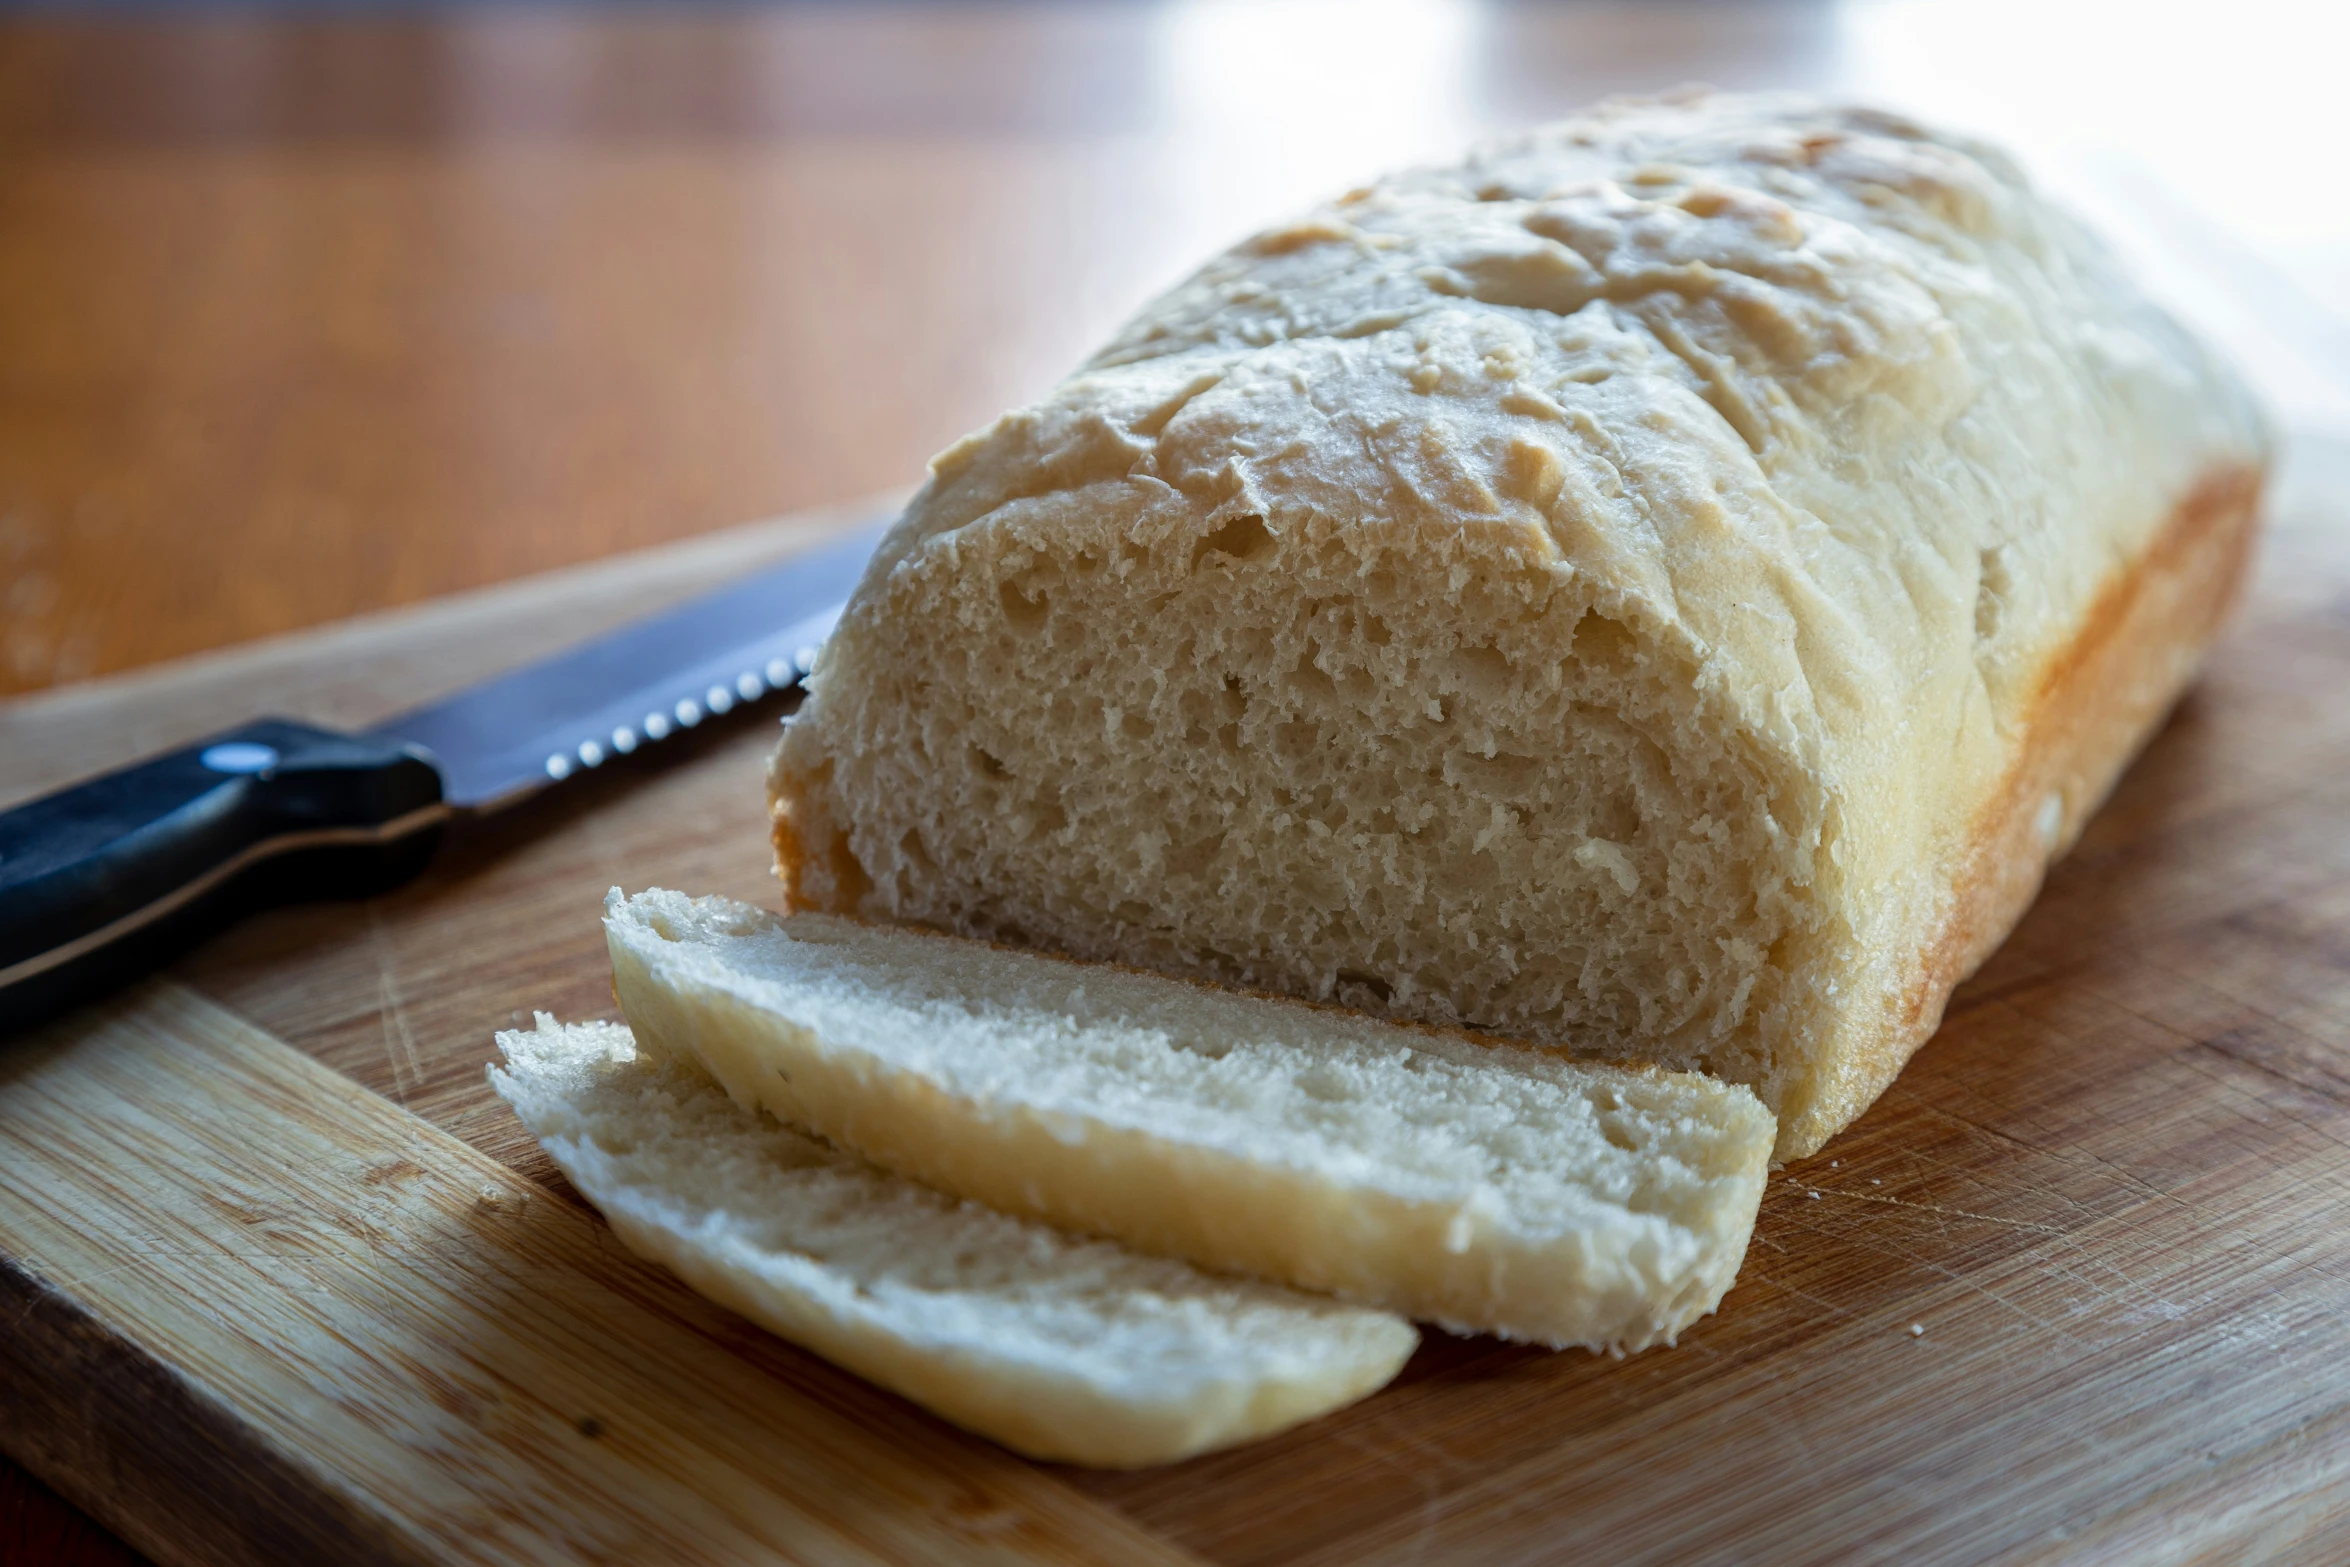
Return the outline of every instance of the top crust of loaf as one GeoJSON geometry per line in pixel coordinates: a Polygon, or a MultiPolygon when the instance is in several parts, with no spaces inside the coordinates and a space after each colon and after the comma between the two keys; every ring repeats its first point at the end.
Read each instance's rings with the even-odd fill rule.
{"type": "Polygon", "coordinates": [[[844,616],[772,772],[779,859],[794,903],[948,926],[1709,1070],[1752,1083],[1780,1117],[1781,1157],[1807,1153],[1866,1106],[1929,1029],[1957,975],[1995,942],[2194,668],[2227,597],[2144,580],[2180,558],[2225,585],[2249,541],[2268,440],[2243,391],[1995,150],[1882,113],[1785,97],[1696,96],[1618,104],[1371,185],[1234,249],[1148,309],[1066,383],[942,454],[844,616]],[[1351,743],[1341,774],[1410,763],[1392,792],[1434,829],[1376,819],[1312,760],[1351,743]],[[1223,687],[1237,761],[1198,760],[1218,729],[1178,710],[1223,687]],[[1593,787],[1531,806],[1508,793],[1585,773],[1593,787]],[[1634,811],[1606,830],[1611,787],[1646,766],[1634,811]],[[1432,704],[1425,734],[1382,696],[1401,688],[1432,704]]]}

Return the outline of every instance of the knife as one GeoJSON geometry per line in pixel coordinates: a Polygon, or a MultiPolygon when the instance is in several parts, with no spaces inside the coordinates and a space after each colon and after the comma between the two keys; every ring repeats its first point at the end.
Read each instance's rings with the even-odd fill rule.
{"type": "Polygon", "coordinates": [[[879,539],[878,523],[696,599],[357,734],[276,718],[260,719],[0,813],[0,1035],[127,982],[241,913],[269,904],[381,892],[422,870],[450,822],[511,809],[603,765],[799,685],[879,539]]]}

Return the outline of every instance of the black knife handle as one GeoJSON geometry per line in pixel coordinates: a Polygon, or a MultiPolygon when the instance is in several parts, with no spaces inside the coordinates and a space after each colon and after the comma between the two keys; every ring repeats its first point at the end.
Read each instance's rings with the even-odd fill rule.
{"type": "Polygon", "coordinates": [[[405,880],[429,859],[446,814],[437,769],[410,747],[279,720],[262,720],[0,812],[0,1035],[137,977],[174,952],[258,904],[366,894],[405,880]]]}

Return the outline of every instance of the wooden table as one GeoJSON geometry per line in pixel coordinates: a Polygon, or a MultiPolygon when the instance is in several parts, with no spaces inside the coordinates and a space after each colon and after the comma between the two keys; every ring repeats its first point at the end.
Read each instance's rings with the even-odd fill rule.
{"type": "MultiPolygon", "coordinates": [[[[683,13],[443,12],[422,16],[9,20],[0,43],[0,691],[45,689],[904,485],[930,450],[1043,385],[1190,258],[1367,166],[1445,150],[1477,125],[1534,119],[1621,85],[1861,82],[1931,100],[1932,16],[1907,33],[1807,6],[1536,9],[1397,5],[1349,44],[1309,5],[1245,23],[1226,8],[1044,4],[683,13]]],[[[1297,1441],[1148,1477],[1057,1481],[1219,1560],[1300,1536],[1245,1481],[1252,1464],[1292,1466],[1306,1494],[1389,1493],[1380,1528],[1457,1518],[1480,1490],[1500,1548],[1528,1548],[1577,1479],[1530,1469],[1509,1442],[1579,1443],[1636,1404],[1702,1399],[1703,1368],[1732,1360],[1767,1408],[1776,1347],[1832,1341],[1870,1374],[1936,1357],[1915,1398],[1997,1374],[1999,1335],[2055,1335],[2078,1351],[2076,1378],[2131,1389],[2119,1421],[2046,1456],[2052,1476],[2109,1472],[2154,1500],[2107,1521],[2117,1552],[2148,1519],[2342,1487],[2343,1403],[2299,1353],[2324,1325],[2292,1318],[2295,1280],[2344,1278],[2339,1241],[2275,1228],[2294,1212],[2280,1173],[2345,1134],[2339,802],[2345,660],[2324,596],[2350,590],[2341,537],[2350,466],[2326,434],[2345,400],[2328,361],[2330,240],[2290,253],[2122,179],[2082,189],[2224,318],[2305,441],[2260,613],[1934,1047],[1847,1142],[1775,1184],[1746,1282],[1685,1351],[1616,1367],[1445,1342],[1339,1444],[1297,1441]],[[2194,1400],[2193,1368],[2126,1357],[2190,1344],[2222,1314],[2275,1355],[2193,1474],[2158,1399],[2194,1400]],[[2067,1094],[2019,1099],[1967,1070],[1985,1057],[2051,1072],[2067,1094]],[[2120,1154],[2127,1117],[2167,1118],[2175,1163],[2148,1169],[2120,1154]],[[2067,1262],[2098,1225],[2150,1237],[2127,1261],[2067,1262]],[[1935,1317],[1927,1336],[1888,1348],[1870,1335],[1909,1312],[1935,1317]],[[2240,1276],[2216,1274],[2214,1227],[2239,1221],[2240,1276]],[[2172,1310],[2174,1337],[2128,1316],[2172,1310]]],[[[458,847],[425,885],[391,902],[259,921],[193,958],[179,980],[532,1179],[547,1172],[480,1094],[481,1035],[517,1006],[606,1011],[580,932],[469,955],[449,911],[496,889],[582,886],[647,860],[694,889],[766,896],[748,740],[458,847]]],[[[403,619],[0,708],[7,789],[108,762],[264,691],[350,721],[793,545],[793,530],[742,533],[403,619]]],[[[0,1462],[0,1559],[113,1562],[128,1552],[0,1462]]],[[[1892,1457],[1871,1485],[1934,1496],[1931,1444],[1892,1457]]],[[[1627,1448],[1588,1474],[1674,1460],[1627,1448]]],[[[1826,1432],[1789,1388],[1788,1430],[1826,1432]]],[[[1821,1495],[1849,1467],[1814,1454],[1821,1495]]],[[[787,1372],[841,1398],[820,1368],[787,1372]]]]}

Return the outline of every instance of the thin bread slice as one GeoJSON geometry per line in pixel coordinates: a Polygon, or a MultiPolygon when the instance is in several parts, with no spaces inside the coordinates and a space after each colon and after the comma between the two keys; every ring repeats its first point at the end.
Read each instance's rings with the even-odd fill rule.
{"type": "Polygon", "coordinates": [[[1667,1341],[1717,1303],[1737,1273],[1752,1228],[1775,1134],[1775,1120],[1750,1090],[1690,1074],[1589,1063],[1314,1006],[811,913],[786,920],[747,905],[653,890],[631,899],[613,891],[605,918],[618,998],[639,1034],[699,1058],[734,1096],[945,1191],[1156,1252],[1339,1295],[1471,1332],[1619,1351],[1667,1341]]]}
{"type": "Polygon", "coordinates": [[[1418,1340],[1410,1323],[1384,1313],[1199,1270],[963,1203],[883,1171],[738,1106],[691,1060],[664,1059],[617,1024],[562,1025],[541,1013],[535,1030],[499,1033],[506,1064],[489,1079],[565,1174],[636,1254],[664,1265],[706,1296],[963,1426],[1034,1458],[1109,1467],[1156,1464],[1265,1435],[1355,1401],[1391,1380],[1418,1340]]]}

